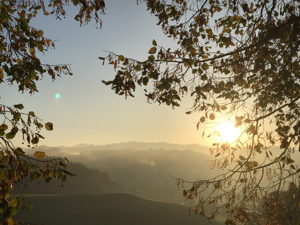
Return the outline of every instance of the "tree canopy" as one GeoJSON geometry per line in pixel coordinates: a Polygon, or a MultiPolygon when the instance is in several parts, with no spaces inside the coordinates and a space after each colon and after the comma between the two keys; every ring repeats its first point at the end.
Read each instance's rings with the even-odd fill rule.
{"type": "MultiPolygon", "coordinates": [[[[241,130],[239,137],[232,143],[222,140],[215,143],[210,153],[217,158],[210,165],[222,169],[220,176],[209,179],[190,182],[178,179],[178,185],[192,183],[183,193],[186,198],[195,202],[194,212],[210,219],[215,218],[221,208],[225,208],[228,212],[227,224],[246,223],[249,219],[247,212],[256,210],[262,199],[268,199],[268,204],[276,206],[276,198],[271,197],[275,192],[279,193],[287,188],[286,184],[293,181],[298,187],[300,166],[296,165],[295,158],[300,146],[300,121],[299,116],[300,92],[299,77],[300,79],[299,43],[300,27],[299,0],[192,0],[147,0],[147,11],[156,16],[164,34],[177,43],[178,49],[167,49],[154,39],[148,53],[149,57],[145,60],[128,58],[111,52],[107,57],[98,58],[113,65],[116,75],[111,81],[102,81],[114,90],[116,94],[132,98],[137,86],[153,85],[152,91],[144,93],[148,102],[155,102],[178,108],[183,97],[190,96],[194,102],[187,114],[199,113],[198,129],[207,137],[217,136],[216,126],[226,120],[241,130]],[[211,212],[204,210],[207,203],[215,206],[211,212]],[[211,190],[209,197],[202,194],[204,190],[211,190]],[[276,145],[281,147],[279,153],[272,147],[276,145]]],[[[283,224],[284,220],[275,216],[268,218],[267,224],[283,224]]],[[[277,208],[273,213],[280,215],[282,209],[277,208]]],[[[294,197],[299,199],[299,194],[294,197]]]]}

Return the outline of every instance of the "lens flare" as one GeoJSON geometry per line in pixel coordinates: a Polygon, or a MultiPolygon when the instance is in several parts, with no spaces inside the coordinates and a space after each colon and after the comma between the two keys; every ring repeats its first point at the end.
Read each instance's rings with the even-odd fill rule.
{"type": "Polygon", "coordinates": [[[57,93],[55,96],[57,99],[60,98],[60,94],[57,93]]]}

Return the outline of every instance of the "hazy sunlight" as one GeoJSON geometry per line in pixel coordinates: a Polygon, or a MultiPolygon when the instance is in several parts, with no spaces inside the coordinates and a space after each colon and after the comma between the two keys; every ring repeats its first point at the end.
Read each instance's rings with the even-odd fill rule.
{"type": "Polygon", "coordinates": [[[240,128],[235,128],[235,123],[220,123],[216,128],[216,132],[218,136],[219,137],[223,140],[222,141],[228,142],[230,143],[235,141],[238,137],[240,133],[240,128]]]}

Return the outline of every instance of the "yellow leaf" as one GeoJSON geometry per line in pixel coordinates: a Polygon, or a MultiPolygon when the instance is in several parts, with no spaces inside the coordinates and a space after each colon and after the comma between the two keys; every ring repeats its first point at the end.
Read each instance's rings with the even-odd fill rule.
{"type": "Polygon", "coordinates": [[[51,122],[47,122],[45,125],[46,130],[50,131],[53,130],[53,124],[51,122]]]}
{"type": "Polygon", "coordinates": [[[156,47],[152,47],[149,51],[150,54],[155,54],[156,52],[156,47]]]}
{"type": "Polygon", "coordinates": [[[5,124],[1,124],[3,125],[0,125],[0,130],[7,130],[8,128],[9,127],[5,124]]]}
{"type": "Polygon", "coordinates": [[[41,159],[45,157],[45,152],[37,151],[34,153],[36,159],[41,159]]]}
{"type": "Polygon", "coordinates": [[[124,61],[124,56],[123,55],[119,55],[118,57],[119,61],[124,61]]]}
{"type": "Polygon", "coordinates": [[[15,224],[12,218],[10,217],[8,218],[7,219],[7,224],[10,225],[14,225],[15,224]]]}
{"type": "Polygon", "coordinates": [[[29,51],[31,55],[34,55],[35,53],[35,49],[34,48],[30,48],[29,51]]]}

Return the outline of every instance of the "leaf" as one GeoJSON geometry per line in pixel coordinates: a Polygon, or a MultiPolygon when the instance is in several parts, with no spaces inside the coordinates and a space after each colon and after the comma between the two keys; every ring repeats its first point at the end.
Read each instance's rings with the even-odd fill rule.
{"type": "Polygon", "coordinates": [[[19,155],[24,155],[25,153],[22,149],[18,147],[19,148],[15,149],[15,153],[19,155]]]}
{"type": "Polygon", "coordinates": [[[214,114],[210,114],[209,118],[210,120],[214,120],[215,119],[215,115],[214,114]]]}
{"type": "Polygon", "coordinates": [[[0,130],[3,130],[4,131],[8,129],[8,126],[6,124],[2,124],[1,126],[0,124],[0,130]]]}
{"type": "Polygon", "coordinates": [[[274,160],[274,162],[279,162],[280,161],[279,157],[276,157],[274,160]]]}
{"type": "Polygon", "coordinates": [[[123,55],[119,55],[118,58],[119,61],[124,61],[124,56],[123,55]]]}
{"type": "Polygon", "coordinates": [[[244,120],[244,123],[250,123],[252,121],[248,118],[244,120]]]}
{"type": "Polygon", "coordinates": [[[256,161],[252,161],[252,165],[253,167],[257,167],[258,166],[258,162],[256,161]]]}
{"type": "Polygon", "coordinates": [[[32,111],[31,110],[28,114],[33,117],[35,117],[35,113],[32,111]]]}
{"type": "Polygon", "coordinates": [[[157,46],[157,43],[153,38],[152,45],[157,46]]]}
{"type": "Polygon", "coordinates": [[[5,134],[4,130],[0,130],[0,136],[4,136],[5,134]]]}
{"type": "Polygon", "coordinates": [[[139,63],[135,68],[136,71],[140,71],[141,69],[141,65],[139,63]]]}
{"type": "Polygon", "coordinates": [[[245,160],[245,159],[241,154],[239,157],[242,161],[245,160]]]}
{"type": "Polygon", "coordinates": [[[188,112],[185,113],[187,114],[191,114],[192,111],[188,111],[188,112]]]}
{"type": "Polygon", "coordinates": [[[73,6],[77,6],[79,4],[79,0],[71,0],[71,2],[75,5],[73,6]]]}
{"type": "Polygon", "coordinates": [[[226,107],[225,105],[221,107],[221,110],[226,110],[227,109],[227,105],[226,107]]]}
{"type": "Polygon", "coordinates": [[[17,112],[18,113],[14,113],[13,118],[15,121],[19,121],[21,118],[21,114],[17,112]]]}
{"type": "Polygon", "coordinates": [[[203,63],[205,64],[202,64],[202,69],[204,70],[208,70],[209,69],[209,65],[207,63],[203,63]]]}
{"type": "Polygon", "coordinates": [[[26,210],[29,210],[33,208],[34,207],[30,204],[27,204],[26,208],[28,209],[26,210]]]}
{"type": "Polygon", "coordinates": [[[35,158],[37,159],[41,159],[45,157],[45,152],[37,151],[34,153],[35,158]]]}
{"type": "Polygon", "coordinates": [[[34,55],[35,53],[35,49],[34,48],[30,48],[29,51],[31,55],[34,55]]]}
{"type": "Polygon", "coordinates": [[[15,208],[18,206],[19,202],[20,201],[16,198],[14,198],[10,200],[9,205],[10,207],[15,208]]]}
{"type": "Polygon", "coordinates": [[[148,58],[149,63],[150,62],[154,62],[155,59],[153,55],[150,55],[148,58]]]}
{"type": "Polygon", "coordinates": [[[157,49],[155,48],[157,47],[152,47],[149,51],[150,54],[155,54],[157,49]]]}
{"type": "Polygon", "coordinates": [[[147,77],[143,77],[143,80],[142,81],[144,86],[146,86],[148,84],[149,78],[147,77]]]}
{"type": "Polygon", "coordinates": [[[12,218],[10,216],[9,219],[8,217],[6,221],[7,225],[15,225],[15,224],[12,218]]]}
{"type": "Polygon", "coordinates": [[[33,144],[37,144],[39,141],[39,139],[36,135],[33,139],[32,137],[31,143],[33,144]]]}
{"type": "Polygon", "coordinates": [[[20,110],[21,110],[25,107],[21,104],[16,104],[18,105],[14,105],[14,107],[20,110]]]}
{"type": "Polygon", "coordinates": [[[16,135],[10,132],[5,135],[7,139],[13,139],[15,136],[16,135]]]}
{"type": "Polygon", "coordinates": [[[45,129],[49,131],[53,130],[53,124],[51,122],[47,122],[45,125],[45,129]]]}

